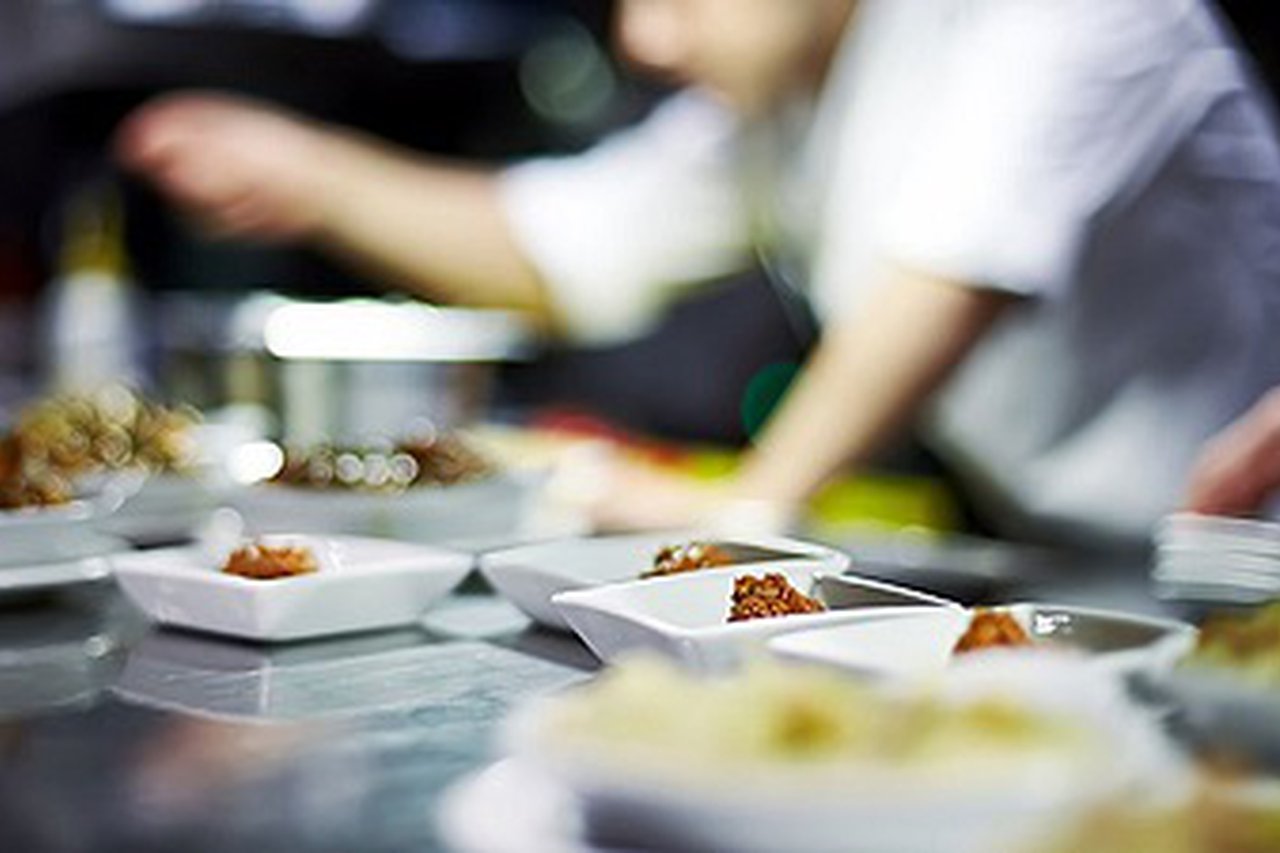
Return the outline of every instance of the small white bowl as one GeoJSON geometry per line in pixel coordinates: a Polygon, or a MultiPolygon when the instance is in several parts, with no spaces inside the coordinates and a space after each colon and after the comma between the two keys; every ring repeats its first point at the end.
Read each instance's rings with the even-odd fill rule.
{"type": "MultiPolygon", "coordinates": [[[[662,547],[696,541],[714,541],[723,538],[686,531],[669,531],[664,533],[564,539],[520,546],[484,554],[480,560],[480,571],[497,592],[536,622],[550,628],[567,631],[570,627],[551,599],[560,593],[638,580],[640,574],[652,567],[655,555],[662,547]]],[[[733,544],[777,553],[777,557],[822,561],[831,574],[842,572],[850,565],[847,556],[825,547],[783,537],[733,538],[733,544]]],[[[749,563],[735,567],[745,571],[755,564],[749,563]]]]}
{"type": "MultiPolygon", "coordinates": [[[[899,619],[865,622],[790,634],[770,641],[768,647],[771,653],[792,661],[828,665],[862,675],[886,678],[916,678],[937,675],[952,665],[954,647],[969,625],[973,613],[960,609],[937,608],[902,614],[899,619]]],[[[1008,611],[1033,637],[1063,651],[1084,656],[1095,667],[1119,675],[1170,668],[1195,645],[1196,629],[1180,622],[1098,610],[1042,604],[1020,603],[997,609],[1008,611]]]]}
{"type": "MultiPolygon", "coordinates": [[[[736,571],[708,571],[557,594],[551,599],[564,618],[601,660],[609,662],[629,653],[649,650],[675,659],[691,669],[709,673],[731,670],[754,651],[762,650],[770,638],[789,632],[861,621],[900,617],[916,608],[905,606],[853,608],[727,623],[735,577],[747,574],[780,573],[797,589],[808,595],[819,578],[831,572],[828,564],[822,561],[795,560],[739,566],[736,571]]],[[[893,589],[910,598],[913,591],[871,581],[879,589],[893,589]]]]}
{"type": "Polygon", "coordinates": [[[468,574],[474,559],[469,555],[427,546],[356,537],[277,536],[262,539],[269,544],[291,544],[311,546],[321,569],[311,574],[275,580],[255,580],[224,574],[200,549],[188,548],[130,553],[111,558],[113,573],[126,593],[154,622],[259,641],[284,641],[365,631],[415,623],[430,604],[452,591],[468,574]]]}

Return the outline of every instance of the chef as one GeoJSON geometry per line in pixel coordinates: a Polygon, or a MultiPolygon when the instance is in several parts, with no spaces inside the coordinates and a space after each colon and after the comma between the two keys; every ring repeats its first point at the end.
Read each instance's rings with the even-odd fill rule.
{"type": "Polygon", "coordinates": [[[522,308],[563,335],[590,342],[639,334],[688,288],[748,265],[757,254],[811,301],[825,325],[817,350],[737,475],[712,487],[631,468],[618,469],[594,512],[609,527],[662,527],[702,521],[784,528],[809,496],[842,467],[863,462],[888,436],[910,424],[968,488],[985,514],[1010,536],[1101,545],[1138,542],[1175,503],[1199,445],[1280,378],[1280,349],[1270,337],[1280,314],[1280,154],[1268,102],[1231,32],[1207,0],[619,0],[618,47],[632,63],[685,87],[642,122],[575,156],[536,160],[495,171],[418,156],[261,105],[205,95],[175,95],[145,106],[121,128],[120,157],[221,234],[316,244],[435,300],[522,308]]]}

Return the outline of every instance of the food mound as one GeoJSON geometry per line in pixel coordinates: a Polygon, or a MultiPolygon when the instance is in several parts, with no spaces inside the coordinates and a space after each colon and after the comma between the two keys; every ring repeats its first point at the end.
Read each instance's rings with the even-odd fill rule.
{"type": "Polygon", "coordinates": [[[979,609],[974,614],[967,630],[956,643],[953,653],[960,654],[995,648],[1031,647],[1035,643],[1019,622],[1007,612],[983,609],[979,609]]]}
{"type": "Polygon", "coordinates": [[[38,402],[21,411],[12,430],[0,437],[0,510],[55,506],[68,503],[74,495],[73,480],[84,475],[126,469],[153,472],[184,471],[190,468],[195,456],[191,429],[199,418],[192,409],[165,407],[145,400],[127,388],[112,386],[90,396],[59,396],[38,402]]]}
{"type": "Polygon", "coordinates": [[[776,573],[767,573],[762,577],[747,575],[735,578],[730,611],[727,621],[734,622],[791,615],[825,612],[825,606],[815,599],[805,595],[790,584],[784,575],[776,573]]]}
{"type": "Polygon", "coordinates": [[[72,491],[69,480],[44,466],[36,466],[27,464],[19,443],[11,437],[0,439],[0,510],[10,510],[63,505],[71,501],[72,491]]]}
{"type": "Polygon", "coordinates": [[[310,549],[298,546],[272,546],[256,543],[243,546],[232,553],[222,569],[224,573],[254,580],[273,580],[314,573],[319,569],[316,558],[310,549]]]}
{"type": "Polygon", "coordinates": [[[21,413],[13,434],[27,460],[69,476],[105,470],[133,469],[154,472],[186,471],[194,464],[195,450],[192,428],[199,422],[199,414],[189,407],[170,408],[145,399],[127,388],[112,386],[90,396],[58,396],[32,405],[21,413]]]}
{"type": "Polygon", "coordinates": [[[662,548],[655,556],[653,568],[641,574],[642,579],[656,578],[695,571],[706,568],[720,567],[732,564],[732,557],[724,549],[712,544],[699,542],[694,542],[684,545],[673,545],[662,548]]]}
{"type": "Polygon", "coordinates": [[[492,464],[456,437],[443,436],[435,438],[407,440],[383,447],[346,447],[323,445],[304,450],[290,449],[286,454],[285,463],[272,482],[298,487],[394,493],[421,486],[450,486],[481,479],[494,473],[492,464]]]}
{"type": "MultiPolygon", "coordinates": [[[[546,734],[582,756],[612,756],[629,776],[659,772],[668,784],[733,784],[740,772],[767,769],[774,774],[793,769],[860,768],[907,771],[947,766],[949,779],[965,759],[990,772],[995,758],[1066,756],[1081,759],[1092,749],[1092,735],[1069,722],[1045,716],[1000,697],[978,697],[959,705],[925,693],[890,695],[823,669],[785,666],[764,660],[750,662],[743,671],[721,678],[696,677],[659,658],[635,658],[613,667],[592,683],[556,701],[546,734]]],[[[772,776],[783,784],[798,777],[772,776]]]]}
{"type": "Polygon", "coordinates": [[[1247,615],[1222,615],[1209,619],[1202,628],[1190,663],[1223,668],[1237,673],[1247,680],[1269,686],[1280,685],[1280,603],[1274,603],[1247,615]]]}

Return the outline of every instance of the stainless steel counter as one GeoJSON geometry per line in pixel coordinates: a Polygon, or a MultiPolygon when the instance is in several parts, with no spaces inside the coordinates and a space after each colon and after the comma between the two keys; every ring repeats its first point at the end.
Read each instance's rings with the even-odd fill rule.
{"type": "MultiPolygon", "coordinates": [[[[574,638],[534,629],[515,610],[484,592],[453,596],[426,616],[419,629],[270,648],[151,628],[107,585],[66,594],[56,601],[0,604],[0,851],[331,851],[433,851],[441,848],[432,817],[440,794],[451,782],[494,756],[497,725],[511,707],[527,697],[584,679],[598,665],[574,638]]],[[[1007,590],[1007,597],[1107,606],[1147,612],[1164,610],[1147,592],[1145,569],[1081,565],[1079,571],[1029,588],[1007,590]]]]}

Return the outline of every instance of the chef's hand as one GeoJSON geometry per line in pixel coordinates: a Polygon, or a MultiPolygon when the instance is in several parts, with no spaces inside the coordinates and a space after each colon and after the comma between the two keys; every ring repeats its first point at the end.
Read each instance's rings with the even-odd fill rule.
{"type": "Polygon", "coordinates": [[[532,524],[534,533],[564,535],[609,532],[661,530],[694,530],[722,536],[754,536],[780,535],[790,532],[798,515],[798,507],[748,498],[739,493],[737,480],[710,483],[627,460],[610,445],[599,444],[576,448],[561,459],[541,495],[532,524]]]}
{"type": "Polygon", "coordinates": [[[717,509],[727,504],[730,499],[726,488],[629,462],[615,462],[605,484],[588,510],[593,527],[600,532],[702,528],[717,509]]]}
{"type": "Polygon", "coordinates": [[[116,136],[116,156],[128,168],[146,178],[216,236],[254,238],[266,241],[291,241],[306,237],[318,228],[326,205],[326,146],[331,133],[278,110],[248,100],[210,94],[185,94],[160,98],[141,107],[125,120],[116,136]]]}
{"type": "Polygon", "coordinates": [[[1263,510],[1270,499],[1280,491],[1280,387],[1271,391],[1243,416],[1208,442],[1193,468],[1184,502],[1184,508],[1193,512],[1223,515],[1253,515],[1263,510]]]}

